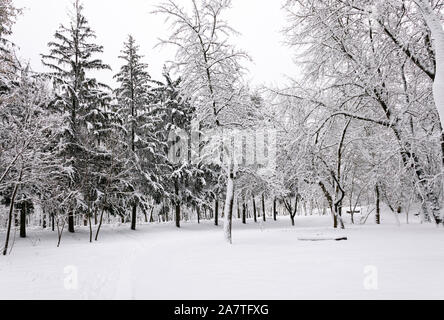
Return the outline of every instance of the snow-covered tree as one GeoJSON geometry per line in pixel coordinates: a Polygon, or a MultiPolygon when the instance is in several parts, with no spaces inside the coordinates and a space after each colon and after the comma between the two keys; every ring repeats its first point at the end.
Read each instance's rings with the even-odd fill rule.
{"type": "Polygon", "coordinates": [[[148,65],[142,62],[142,57],[139,53],[139,47],[137,46],[133,37],[129,36],[120,57],[124,62],[119,73],[115,77],[120,86],[115,91],[118,103],[117,112],[123,121],[123,125],[126,133],[125,137],[128,162],[131,188],[134,195],[130,201],[132,210],[131,221],[131,229],[136,230],[137,212],[138,205],[143,209],[148,200],[147,193],[150,189],[156,191],[160,189],[159,179],[156,178],[154,172],[155,164],[150,162],[159,160],[155,153],[159,152],[160,144],[156,135],[158,121],[153,113],[151,105],[154,101],[153,94],[150,87],[150,76],[147,70],[148,65]]]}
{"type": "Polygon", "coordinates": [[[418,193],[423,200],[423,215],[426,220],[431,218],[440,223],[439,182],[434,179],[442,168],[434,166],[428,166],[429,158],[436,158],[442,136],[437,115],[429,94],[432,90],[433,68],[434,60],[429,37],[423,19],[418,19],[417,5],[408,1],[400,2],[394,1],[370,3],[366,1],[342,2],[315,2],[299,1],[288,1],[286,7],[290,22],[286,32],[289,43],[303,50],[305,57],[301,62],[305,69],[305,82],[311,83],[311,88],[300,85],[295,86],[299,91],[296,95],[303,101],[311,103],[313,108],[324,109],[325,121],[321,121],[315,134],[328,135],[337,118],[347,118],[353,121],[375,125],[391,133],[391,138],[398,151],[398,156],[404,166],[416,177],[418,193]],[[433,154],[422,152],[421,145],[436,145],[428,150],[433,154]],[[411,136],[420,137],[423,144],[412,144],[411,136]],[[417,34],[415,26],[425,31],[417,34]],[[409,41],[411,45],[405,45],[409,41]]]}
{"type": "MultiPolygon", "coordinates": [[[[236,105],[235,101],[239,98],[239,89],[243,87],[241,80],[244,68],[240,62],[248,58],[244,52],[237,49],[229,40],[230,36],[237,34],[224,18],[224,14],[231,6],[231,0],[214,0],[200,2],[193,0],[189,4],[191,9],[187,10],[174,1],[170,0],[158,6],[156,12],[165,15],[172,26],[172,31],[168,39],[162,40],[161,44],[172,45],[177,48],[176,58],[173,66],[182,77],[181,90],[184,96],[191,99],[191,104],[196,107],[197,119],[202,129],[207,128],[216,129],[229,128],[228,115],[236,105]]],[[[228,159],[225,164],[225,174],[227,178],[227,189],[225,204],[225,217],[224,230],[227,241],[231,243],[231,224],[233,205],[236,173],[234,170],[233,159],[228,159]]]]}
{"type": "Polygon", "coordinates": [[[74,2],[68,25],[61,25],[58,31],[54,35],[55,39],[48,44],[50,50],[49,54],[42,55],[44,65],[52,70],[48,75],[52,78],[57,89],[56,105],[65,115],[65,121],[68,125],[63,138],[63,146],[57,156],[63,157],[73,172],[73,178],[69,185],[69,189],[76,193],[72,202],[72,207],[69,211],[68,227],[70,232],[74,232],[74,217],[76,213],[91,214],[91,202],[98,196],[97,185],[101,183],[101,171],[108,166],[111,158],[109,151],[103,143],[113,117],[107,105],[109,101],[109,95],[106,91],[107,87],[91,76],[91,72],[111,69],[95,56],[103,52],[103,47],[93,42],[95,35],[83,13],[83,5],[78,0],[74,2]]]}
{"type": "Polygon", "coordinates": [[[54,156],[53,148],[62,127],[62,118],[60,114],[52,112],[49,106],[52,98],[52,89],[44,78],[31,72],[26,66],[17,76],[17,85],[12,89],[10,99],[8,99],[6,111],[1,116],[3,125],[0,134],[2,138],[2,149],[0,167],[1,172],[0,195],[5,204],[9,206],[9,211],[7,235],[4,254],[7,250],[10,230],[13,217],[12,212],[20,206],[20,237],[26,237],[26,215],[34,205],[43,203],[51,188],[55,187],[61,182],[60,177],[69,175],[69,169],[64,167],[62,161],[54,156]]]}

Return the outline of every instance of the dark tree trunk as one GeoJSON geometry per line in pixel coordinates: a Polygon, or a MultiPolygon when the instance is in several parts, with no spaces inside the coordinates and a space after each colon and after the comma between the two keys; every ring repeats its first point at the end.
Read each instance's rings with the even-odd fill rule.
{"type": "Polygon", "coordinates": [[[296,194],[294,207],[292,206],[291,199],[288,202],[285,198],[284,201],[284,203],[285,207],[289,213],[292,224],[292,226],[295,226],[295,217],[298,211],[299,195],[300,194],[296,194]]]}
{"type": "Polygon", "coordinates": [[[380,225],[380,191],[378,186],[377,184],[375,188],[376,202],[376,224],[380,225]]]}
{"type": "Polygon", "coordinates": [[[43,215],[42,228],[45,229],[47,228],[47,217],[44,209],[43,211],[43,215]]]}
{"type": "Polygon", "coordinates": [[[219,215],[219,202],[217,198],[216,198],[215,202],[214,215],[215,222],[215,226],[218,226],[219,222],[218,223],[219,215]]]}
{"type": "Polygon", "coordinates": [[[20,213],[20,237],[22,238],[26,238],[26,221],[27,205],[25,201],[23,204],[22,202],[22,207],[20,213]]]}
{"type": "Polygon", "coordinates": [[[19,179],[19,182],[15,185],[13,193],[11,199],[9,214],[9,215],[6,238],[3,253],[4,256],[8,255],[7,254],[9,242],[11,227],[13,216],[13,215],[15,200],[19,186],[21,182],[23,171],[21,171],[19,179]]]}
{"type": "Polygon", "coordinates": [[[253,195],[253,208],[254,222],[257,223],[257,212],[255,200],[255,198],[253,195]]]}
{"type": "Polygon", "coordinates": [[[131,230],[136,230],[137,216],[137,204],[133,204],[132,210],[131,223],[131,230]]]}
{"type": "Polygon", "coordinates": [[[143,211],[145,219],[145,223],[148,223],[148,216],[146,210],[143,211]]]}
{"type": "Polygon", "coordinates": [[[51,215],[51,219],[52,231],[55,232],[55,217],[53,212],[51,215]]]}
{"type": "Polygon", "coordinates": [[[262,205],[263,217],[263,221],[266,222],[266,216],[265,201],[265,196],[266,195],[262,194],[262,205]]]}
{"type": "Polygon", "coordinates": [[[273,215],[274,221],[277,221],[277,201],[275,197],[273,204],[273,215]]]}
{"type": "Polygon", "coordinates": [[[179,228],[181,227],[180,223],[181,217],[181,208],[180,204],[176,204],[175,207],[175,217],[176,227],[179,228]]]}
{"type": "Polygon", "coordinates": [[[196,209],[197,215],[198,224],[200,224],[200,208],[198,205],[196,209]]]}
{"type": "Polygon", "coordinates": [[[245,202],[243,203],[242,218],[242,223],[245,224],[246,224],[246,216],[247,206],[245,202]]]}
{"type": "Polygon", "coordinates": [[[154,207],[154,205],[153,205],[150,212],[150,223],[153,223],[154,221],[153,213],[154,207]]]}
{"type": "Polygon", "coordinates": [[[98,237],[100,232],[103,221],[104,212],[105,210],[103,206],[99,221],[99,223],[95,238],[95,241],[98,241],[98,237]]]}
{"type": "Polygon", "coordinates": [[[73,211],[70,211],[68,215],[68,232],[70,233],[74,233],[75,231],[75,222],[74,215],[73,211]]]}
{"type": "Polygon", "coordinates": [[[332,197],[330,194],[322,181],[320,181],[319,184],[328,202],[331,212],[333,216],[334,228],[337,228],[338,226],[338,219],[336,214],[334,210],[333,198],[332,197]]]}
{"type": "Polygon", "coordinates": [[[90,238],[90,243],[94,242],[93,241],[93,236],[92,221],[92,214],[93,213],[89,212],[88,217],[89,230],[90,238]]]}

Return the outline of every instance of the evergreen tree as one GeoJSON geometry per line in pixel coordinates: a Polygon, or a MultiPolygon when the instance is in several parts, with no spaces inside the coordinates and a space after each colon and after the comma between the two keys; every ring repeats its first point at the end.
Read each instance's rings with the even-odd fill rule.
{"type": "Polygon", "coordinates": [[[11,29],[16,17],[21,11],[14,7],[11,0],[2,0],[0,3],[0,95],[7,93],[12,85],[14,85],[14,77],[16,77],[18,69],[16,60],[12,53],[11,48],[14,45],[7,39],[12,33],[11,29]]]}
{"type": "Polygon", "coordinates": [[[75,194],[68,217],[69,232],[74,232],[74,216],[76,212],[90,213],[90,204],[99,194],[97,187],[102,182],[101,171],[109,165],[111,155],[103,142],[110,127],[113,116],[108,109],[109,95],[104,91],[108,88],[87,74],[92,71],[111,69],[110,67],[94,56],[103,52],[103,47],[94,43],[95,35],[83,13],[83,6],[79,0],[74,0],[73,8],[68,26],[61,25],[59,29],[55,34],[55,40],[49,43],[50,53],[42,56],[44,65],[48,67],[53,71],[49,74],[53,79],[58,90],[56,104],[61,111],[65,112],[65,120],[68,125],[64,134],[62,147],[58,156],[63,157],[72,169],[72,178],[67,187],[75,194]]]}
{"type": "Polygon", "coordinates": [[[199,140],[197,136],[198,132],[193,132],[192,123],[196,110],[189,100],[183,97],[180,90],[181,78],[173,80],[167,70],[164,68],[164,82],[158,82],[158,87],[154,90],[157,94],[157,102],[155,111],[162,119],[161,127],[163,132],[162,141],[168,145],[164,150],[167,161],[163,169],[162,175],[166,177],[163,182],[165,191],[164,197],[170,199],[174,207],[176,227],[180,228],[181,212],[181,207],[185,204],[194,208],[198,211],[205,201],[204,192],[206,184],[204,166],[198,161],[192,161],[198,159],[197,155],[199,146],[193,144],[198,144],[199,140]]]}
{"type": "Polygon", "coordinates": [[[138,53],[139,49],[133,37],[129,36],[128,41],[124,43],[124,48],[120,57],[124,62],[119,73],[114,76],[120,86],[115,91],[118,102],[117,112],[123,122],[125,144],[123,143],[128,160],[126,165],[129,173],[129,190],[132,194],[129,200],[131,208],[131,229],[136,230],[137,214],[138,206],[146,213],[149,201],[148,194],[161,190],[158,176],[155,172],[157,163],[164,161],[159,158],[159,152],[160,142],[157,135],[157,126],[160,120],[156,114],[152,112],[153,95],[150,86],[150,76],[147,70],[148,65],[142,62],[143,57],[138,53]]]}

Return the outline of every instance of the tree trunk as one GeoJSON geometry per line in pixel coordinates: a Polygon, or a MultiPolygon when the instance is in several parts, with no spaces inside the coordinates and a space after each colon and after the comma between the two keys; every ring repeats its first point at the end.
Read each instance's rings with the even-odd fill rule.
{"type": "Polygon", "coordinates": [[[224,229],[225,239],[226,239],[228,243],[232,244],[232,218],[234,202],[234,177],[233,168],[230,168],[230,173],[228,178],[227,187],[227,193],[225,206],[224,213],[224,229]]]}
{"type": "Polygon", "coordinates": [[[215,226],[218,226],[219,222],[218,219],[219,221],[219,201],[217,197],[216,196],[215,205],[214,212],[215,226]]]}
{"type": "Polygon", "coordinates": [[[93,234],[92,223],[92,219],[91,215],[92,216],[91,212],[88,212],[88,219],[89,229],[90,239],[90,243],[94,242],[93,241],[93,234]]]}
{"type": "Polygon", "coordinates": [[[75,233],[75,225],[74,212],[72,211],[70,211],[68,215],[68,232],[71,233],[75,233]]]}
{"type": "Polygon", "coordinates": [[[273,217],[274,221],[277,221],[277,201],[275,197],[273,204],[273,217]]]}
{"type": "Polygon", "coordinates": [[[257,211],[256,207],[255,198],[253,195],[253,210],[254,222],[257,223],[257,211]]]}
{"type": "Polygon", "coordinates": [[[43,215],[42,220],[43,218],[42,224],[42,228],[45,229],[47,228],[47,216],[45,210],[43,209],[42,213],[43,215]]]}
{"type": "Polygon", "coordinates": [[[131,230],[136,230],[137,216],[137,204],[135,204],[137,203],[133,204],[132,210],[131,223],[131,230]]]}
{"type": "Polygon", "coordinates": [[[325,185],[321,180],[319,183],[319,184],[328,202],[333,218],[334,228],[336,229],[338,226],[338,218],[335,211],[334,210],[333,198],[332,197],[328,191],[325,185]]]}
{"type": "Polygon", "coordinates": [[[247,206],[245,202],[243,202],[242,218],[242,223],[244,224],[248,223],[246,221],[246,216],[247,206]]]}
{"type": "Polygon", "coordinates": [[[3,255],[6,256],[7,254],[9,242],[11,227],[13,216],[13,215],[15,200],[17,193],[18,189],[20,185],[23,173],[23,169],[20,173],[19,179],[14,188],[13,193],[11,199],[8,222],[7,231],[4,249],[3,251],[3,255]]]}
{"type": "Polygon", "coordinates": [[[424,18],[431,32],[431,36],[434,50],[435,51],[436,69],[435,77],[433,87],[433,91],[435,103],[441,122],[441,127],[444,127],[444,30],[439,16],[433,9],[428,0],[416,0],[421,8],[424,18]]]}
{"type": "Polygon", "coordinates": [[[25,201],[22,205],[22,207],[20,213],[20,237],[22,238],[26,238],[26,221],[27,205],[25,201]]]}
{"type": "Polygon", "coordinates": [[[263,217],[263,221],[266,222],[266,216],[265,201],[265,196],[266,195],[262,194],[262,205],[263,217]]]}
{"type": "Polygon", "coordinates": [[[197,215],[198,224],[200,224],[200,208],[198,205],[196,209],[197,215]]]}
{"type": "Polygon", "coordinates": [[[175,206],[175,219],[176,227],[179,228],[181,227],[180,221],[181,219],[181,208],[180,204],[176,203],[175,206]]]}
{"type": "Polygon", "coordinates": [[[105,210],[103,206],[102,211],[100,217],[99,223],[95,238],[95,241],[98,241],[99,232],[100,232],[103,221],[104,212],[105,210]]]}
{"type": "Polygon", "coordinates": [[[380,193],[378,185],[375,186],[376,204],[376,224],[380,225],[380,193]]]}

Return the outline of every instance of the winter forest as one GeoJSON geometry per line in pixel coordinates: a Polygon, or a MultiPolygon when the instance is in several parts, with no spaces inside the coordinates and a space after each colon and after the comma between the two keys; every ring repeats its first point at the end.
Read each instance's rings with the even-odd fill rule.
{"type": "Polygon", "coordinates": [[[14,24],[27,13],[10,0],[0,0],[0,249],[0,298],[24,298],[48,297],[85,298],[228,298],[329,298],[328,293],[337,298],[444,298],[444,282],[437,275],[444,262],[441,247],[444,243],[443,187],[444,149],[444,41],[443,0],[286,0],[280,4],[286,18],[282,36],[302,74],[288,74],[289,83],[273,86],[251,84],[248,66],[252,59],[245,49],[231,41],[239,34],[230,23],[231,0],[154,0],[151,15],[162,16],[170,33],[157,44],[176,51],[173,61],[165,59],[162,78],[154,79],[148,62],[151,53],[140,50],[138,39],[130,35],[121,45],[120,68],[113,68],[101,59],[104,51],[89,23],[96,17],[84,14],[89,1],[74,0],[65,16],[47,16],[59,20],[60,27],[47,37],[47,46],[40,59],[46,70],[37,72],[18,54],[13,32],[14,24]],[[114,74],[114,84],[101,83],[97,76],[106,69],[114,74]],[[76,272],[74,291],[66,287],[67,266],[76,272]],[[161,274],[176,274],[181,280],[154,279],[161,274]],[[380,271],[377,279],[368,286],[372,271],[380,271]],[[168,291],[169,284],[180,287],[175,294],[168,291]],[[219,290],[211,287],[209,281],[220,285],[219,290]]]}

